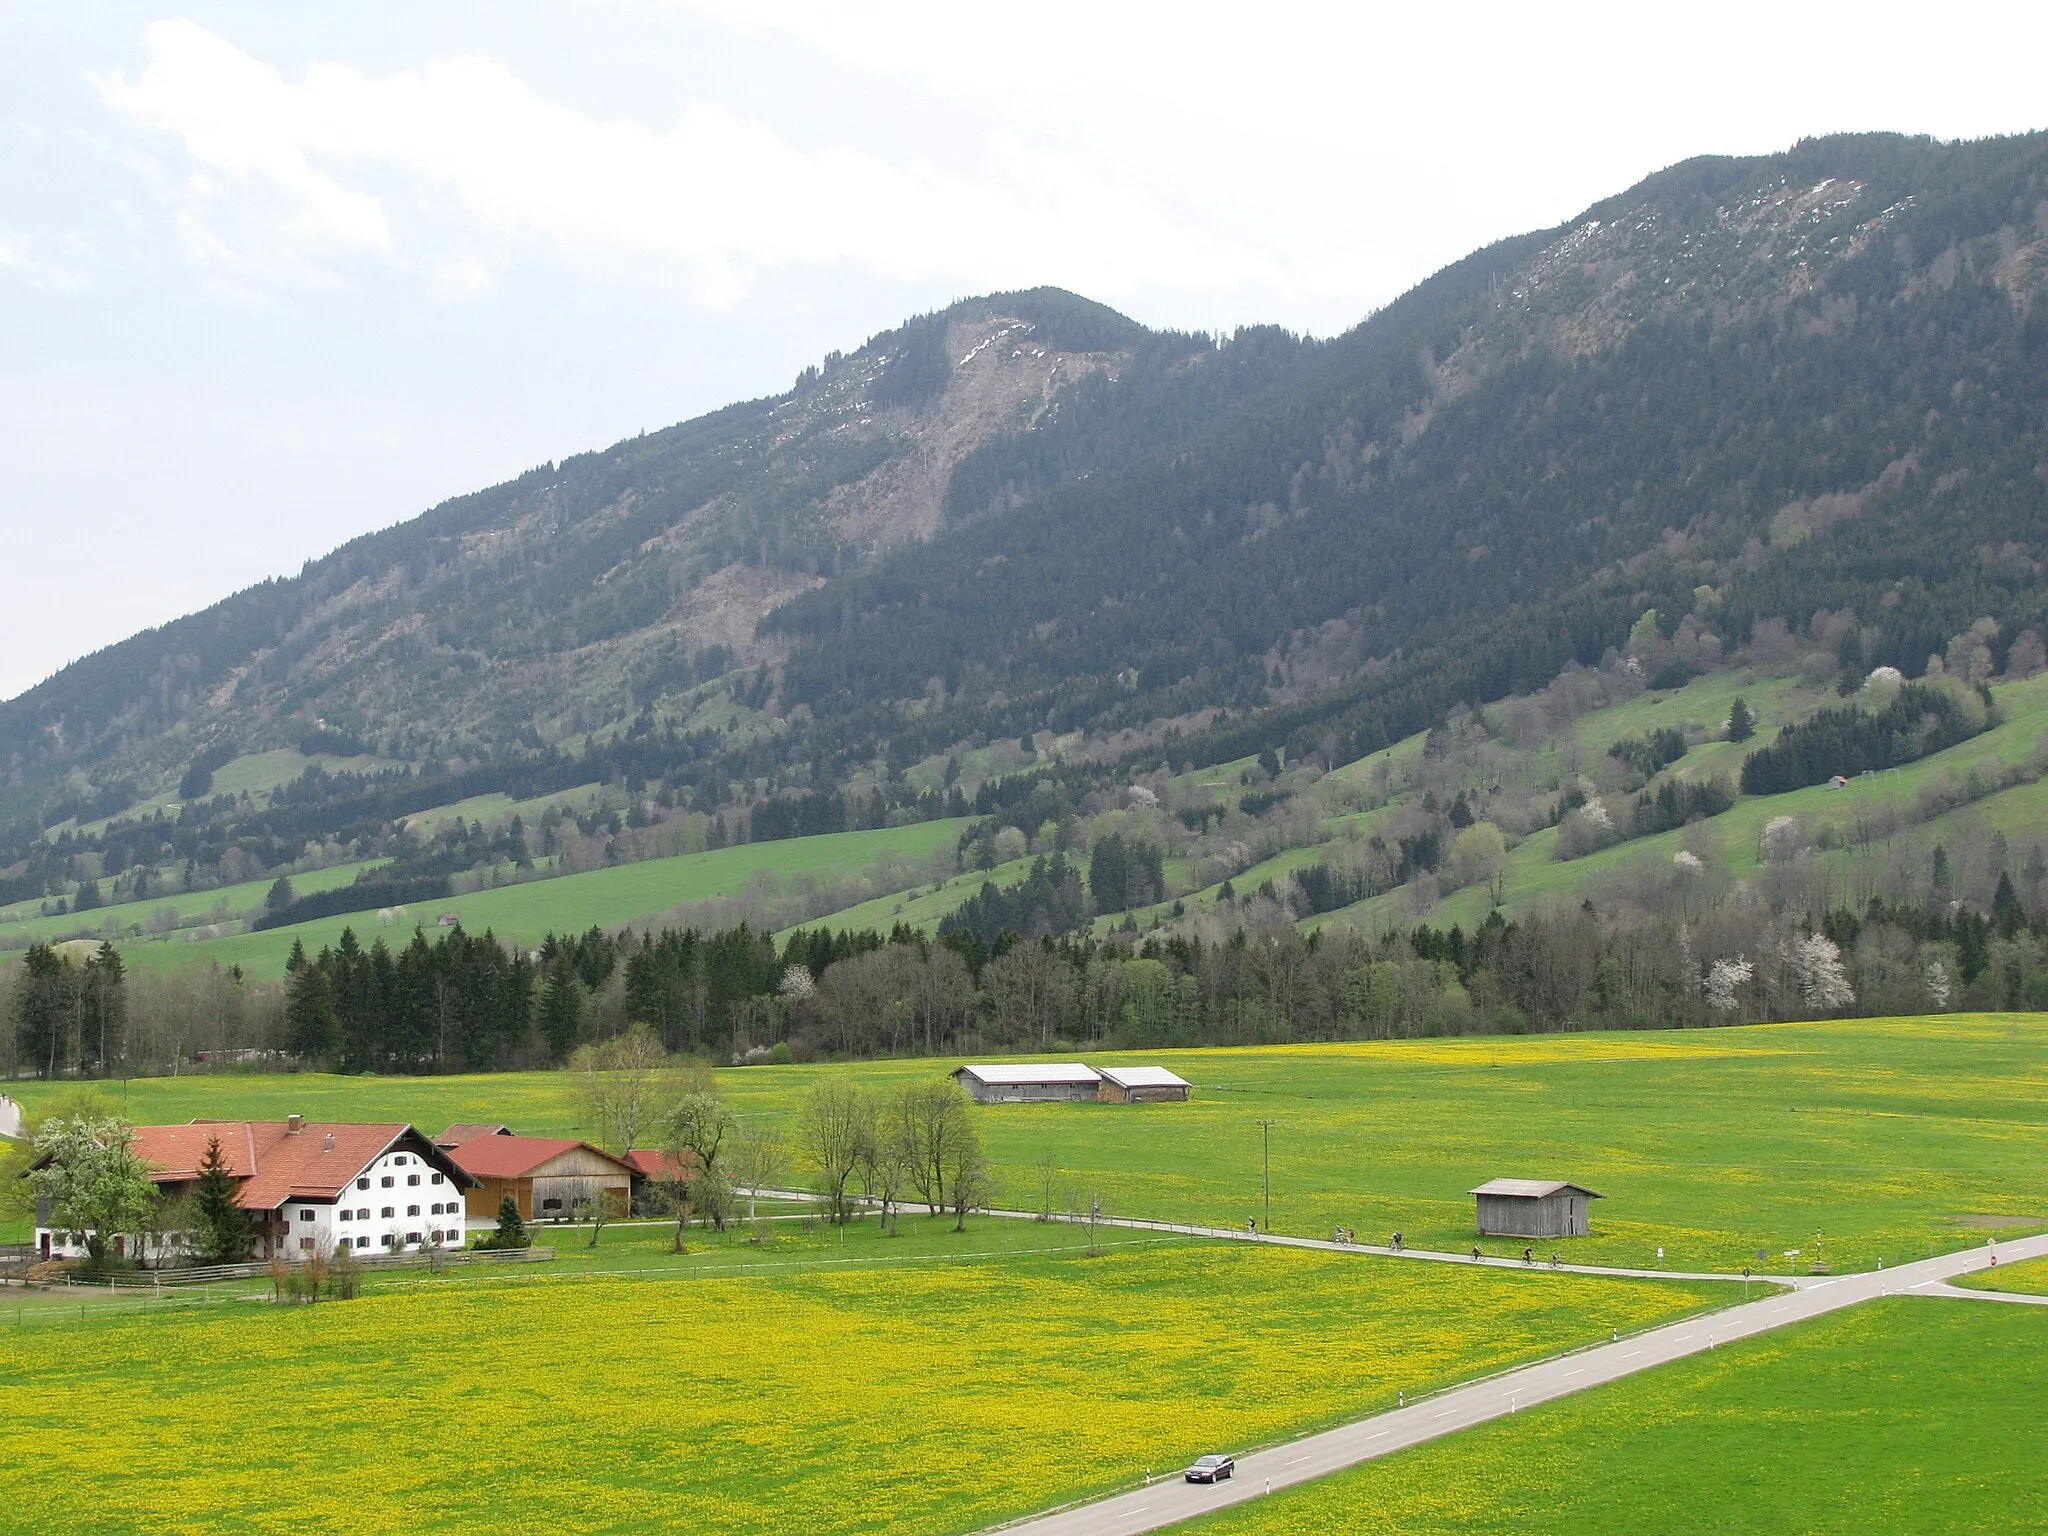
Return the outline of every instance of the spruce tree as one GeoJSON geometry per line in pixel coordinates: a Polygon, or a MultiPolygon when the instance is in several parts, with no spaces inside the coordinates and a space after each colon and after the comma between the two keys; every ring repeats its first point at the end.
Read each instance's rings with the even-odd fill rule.
{"type": "Polygon", "coordinates": [[[1727,739],[1732,742],[1741,742],[1749,739],[1755,734],[1755,718],[1743,699],[1739,697],[1733,701],[1727,723],[1727,739]]]}
{"type": "Polygon", "coordinates": [[[497,1227],[487,1246],[495,1249],[524,1249],[530,1245],[528,1233],[514,1196],[509,1193],[502,1198],[497,1217],[497,1227]]]}
{"type": "Polygon", "coordinates": [[[248,1215],[236,1201],[238,1182],[228,1167],[218,1137],[210,1137],[200,1167],[193,1197],[199,1220],[198,1240],[202,1257],[210,1264],[245,1262],[249,1257],[253,1235],[248,1215]]]}

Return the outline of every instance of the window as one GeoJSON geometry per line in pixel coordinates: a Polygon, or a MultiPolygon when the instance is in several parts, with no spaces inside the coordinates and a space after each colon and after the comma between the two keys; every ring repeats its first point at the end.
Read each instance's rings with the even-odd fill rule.
{"type": "Polygon", "coordinates": [[[358,1190],[367,1191],[370,1187],[370,1182],[368,1177],[361,1177],[356,1180],[355,1186],[358,1190]]]}
{"type": "Polygon", "coordinates": [[[407,1186],[417,1186],[421,1183],[420,1175],[417,1174],[407,1175],[407,1186]]]}
{"type": "Polygon", "coordinates": [[[308,1236],[300,1238],[300,1248],[304,1251],[312,1251],[315,1246],[315,1241],[312,1237],[308,1236]]]}
{"type": "Polygon", "coordinates": [[[396,1248],[398,1241],[396,1234],[385,1234],[382,1240],[382,1246],[389,1248],[396,1248]]]}
{"type": "Polygon", "coordinates": [[[299,1220],[302,1222],[311,1222],[315,1220],[315,1212],[309,1209],[301,1209],[299,1213],[299,1220]]]}
{"type": "Polygon", "coordinates": [[[542,1209],[552,1211],[560,1210],[562,1206],[562,1201],[558,1198],[549,1198],[542,1201],[542,1209]]]}
{"type": "Polygon", "coordinates": [[[351,1210],[347,1209],[341,1209],[338,1214],[338,1221],[346,1222],[351,1220],[353,1214],[351,1210]]]}
{"type": "Polygon", "coordinates": [[[395,1186],[395,1177],[386,1175],[381,1178],[381,1187],[390,1188],[395,1186]]]}
{"type": "Polygon", "coordinates": [[[418,1232],[411,1232],[406,1234],[406,1244],[416,1246],[420,1244],[422,1240],[422,1235],[418,1232]]]}
{"type": "Polygon", "coordinates": [[[408,1206],[407,1211],[408,1217],[418,1217],[421,1213],[421,1208],[416,1204],[408,1206]]]}
{"type": "Polygon", "coordinates": [[[441,1185],[444,1181],[443,1175],[439,1173],[434,1173],[430,1175],[430,1182],[434,1185],[441,1185]]]}
{"type": "Polygon", "coordinates": [[[393,1166],[405,1166],[409,1160],[405,1155],[397,1155],[392,1158],[392,1162],[393,1166]]]}
{"type": "Polygon", "coordinates": [[[368,1248],[372,1239],[366,1234],[355,1238],[355,1246],[359,1248],[368,1248]]]}
{"type": "Polygon", "coordinates": [[[370,1220],[371,1212],[369,1208],[358,1208],[356,1212],[356,1218],[359,1220],[370,1220]]]}
{"type": "Polygon", "coordinates": [[[386,1206],[381,1209],[381,1216],[386,1219],[392,1218],[395,1214],[395,1208],[386,1206]]]}
{"type": "Polygon", "coordinates": [[[463,1235],[460,1229],[449,1229],[445,1235],[446,1241],[452,1244],[460,1244],[462,1240],[463,1235]]]}
{"type": "Polygon", "coordinates": [[[437,1215],[442,1213],[443,1207],[440,1202],[434,1202],[430,1208],[430,1214],[437,1215]]]}

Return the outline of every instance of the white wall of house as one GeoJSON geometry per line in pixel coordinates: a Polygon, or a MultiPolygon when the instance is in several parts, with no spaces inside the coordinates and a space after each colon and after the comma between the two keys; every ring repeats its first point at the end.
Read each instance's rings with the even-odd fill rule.
{"type": "MultiPolygon", "coordinates": [[[[385,1152],[354,1179],[338,1198],[294,1200],[276,1208],[282,1222],[284,1257],[294,1260],[319,1252],[331,1252],[346,1243],[358,1256],[419,1251],[438,1244],[445,1249],[462,1248],[466,1242],[462,1191],[450,1178],[427,1164],[416,1151],[385,1152]]],[[[38,1249],[58,1258],[79,1258],[87,1255],[83,1235],[38,1226],[35,1239],[38,1249]]],[[[173,1237],[162,1251],[153,1246],[148,1256],[154,1260],[184,1248],[183,1239],[173,1237]]],[[[119,1244],[126,1255],[137,1256],[137,1241],[128,1237],[119,1244]]],[[[252,1218],[260,1219],[268,1213],[251,1211],[252,1218]]],[[[251,1253],[260,1256],[260,1242],[251,1253]]]]}
{"type": "Polygon", "coordinates": [[[291,1258],[340,1247],[345,1241],[358,1255],[413,1251],[429,1247],[458,1248],[465,1244],[462,1191],[446,1176],[430,1167],[416,1152],[401,1151],[382,1154],[334,1201],[294,1201],[280,1208],[286,1214],[286,1257],[291,1258]]]}

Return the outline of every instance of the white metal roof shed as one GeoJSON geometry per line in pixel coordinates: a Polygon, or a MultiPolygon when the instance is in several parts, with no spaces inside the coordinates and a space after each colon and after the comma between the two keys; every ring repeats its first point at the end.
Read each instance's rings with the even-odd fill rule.
{"type": "Polygon", "coordinates": [[[955,1075],[969,1075],[990,1086],[1012,1086],[1030,1084],[1095,1084],[1101,1080],[1101,1074],[1082,1063],[1052,1063],[1014,1065],[968,1064],[956,1069],[955,1075]]]}
{"type": "Polygon", "coordinates": [[[1168,1069],[1155,1066],[1124,1066],[1099,1068],[1101,1077],[1120,1088],[1187,1087],[1191,1086],[1187,1081],[1168,1069]]]}

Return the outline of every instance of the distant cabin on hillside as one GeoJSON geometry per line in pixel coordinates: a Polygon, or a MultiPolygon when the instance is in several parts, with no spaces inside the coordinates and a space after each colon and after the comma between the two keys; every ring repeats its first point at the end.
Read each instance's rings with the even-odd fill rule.
{"type": "Polygon", "coordinates": [[[1590,1200],[1604,1197],[1597,1192],[1571,1182],[1497,1178],[1470,1191],[1477,1199],[1477,1224],[1480,1235],[1528,1238],[1555,1238],[1587,1235],[1589,1228],[1588,1208],[1590,1200]]]}
{"type": "Polygon", "coordinates": [[[1191,1084],[1169,1070],[1155,1066],[1126,1066],[1099,1069],[1101,1080],[1097,1097],[1102,1103],[1184,1102],[1188,1099],[1191,1084]]]}
{"type": "Polygon", "coordinates": [[[1032,1063],[1028,1064],[969,1064],[956,1069],[952,1075],[977,1103],[1026,1102],[1075,1102],[1097,1100],[1103,1076],[1081,1063],[1032,1063]]]}

